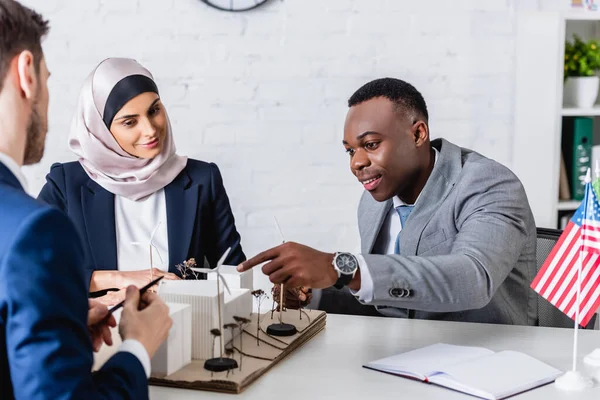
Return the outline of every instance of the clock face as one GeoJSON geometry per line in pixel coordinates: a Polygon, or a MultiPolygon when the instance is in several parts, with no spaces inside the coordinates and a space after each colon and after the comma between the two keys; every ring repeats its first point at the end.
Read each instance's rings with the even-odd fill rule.
{"type": "Polygon", "coordinates": [[[345,254],[340,254],[336,260],[336,265],[341,272],[345,274],[352,274],[357,267],[356,259],[353,256],[345,254]]]}
{"type": "Polygon", "coordinates": [[[269,0],[200,0],[212,7],[225,11],[246,11],[260,6],[264,4],[269,0]]]}

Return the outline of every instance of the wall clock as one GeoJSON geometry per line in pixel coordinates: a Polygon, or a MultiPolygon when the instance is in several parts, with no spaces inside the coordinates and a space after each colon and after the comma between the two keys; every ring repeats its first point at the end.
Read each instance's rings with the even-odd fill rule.
{"type": "Polygon", "coordinates": [[[266,3],[269,0],[200,0],[210,6],[220,10],[227,11],[237,12],[246,11],[256,8],[266,3]]]}

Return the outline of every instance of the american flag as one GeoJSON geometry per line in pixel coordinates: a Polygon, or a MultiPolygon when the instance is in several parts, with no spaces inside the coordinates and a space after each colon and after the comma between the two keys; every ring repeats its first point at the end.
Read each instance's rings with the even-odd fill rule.
{"type": "Polygon", "coordinates": [[[555,246],[531,284],[532,288],[543,297],[568,316],[575,321],[577,308],[577,297],[579,266],[581,261],[581,280],[579,318],[579,324],[585,327],[600,305],[600,204],[591,183],[586,183],[584,199],[566,227],[555,246]]]}

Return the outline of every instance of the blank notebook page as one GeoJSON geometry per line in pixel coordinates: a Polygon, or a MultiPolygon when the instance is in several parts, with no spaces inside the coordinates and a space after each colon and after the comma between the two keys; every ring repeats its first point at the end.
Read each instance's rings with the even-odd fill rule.
{"type": "Polygon", "coordinates": [[[478,347],[458,346],[439,343],[411,351],[371,362],[365,366],[389,372],[418,374],[424,377],[429,375],[432,372],[443,370],[446,366],[489,355],[494,353],[487,349],[478,347]]]}
{"type": "Polygon", "coordinates": [[[491,394],[493,398],[498,399],[527,390],[552,381],[561,374],[561,371],[525,354],[512,351],[504,351],[453,365],[450,365],[437,369],[444,374],[435,375],[430,378],[430,382],[458,389],[463,388],[473,388],[491,394]],[[460,384],[453,386],[452,381],[460,384]]]}

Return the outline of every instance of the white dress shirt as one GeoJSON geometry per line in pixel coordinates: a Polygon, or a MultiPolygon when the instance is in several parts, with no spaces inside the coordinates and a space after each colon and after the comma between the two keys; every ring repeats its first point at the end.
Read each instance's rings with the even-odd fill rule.
{"type": "MultiPolygon", "coordinates": [[[[134,201],[121,196],[115,196],[115,221],[117,244],[117,265],[119,271],[136,271],[150,268],[150,254],[152,250],[152,266],[167,272],[169,265],[168,237],[166,207],[166,201],[164,189],[162,189],[142,199],[134,201]]],[[[120,351],[128,351],[138,358],[142,364],[149,378],[151,370],[151,363],[146,349],[136,340],[127,339],[121,344],[120,351]]]]}
{"type": "Polygon", "coordinates": [[[121,196],[115,196],[115,219],[117,246],[117,263],[119,271],[136,271],[150,268],[150,249],[152,249],[152,267],[168,272],[169,260],[166,202],[164,189],[162,189],[142,199],[134,201],[121,196]]]}
{"type": "MultiPolygon", "coordinates": [[[[139,341],[132,339],[128,339],[123,341],[119,348],[119,351],[124,351],[133,354],[140,362],[144,368],[147,377],[150,377],[151,367],[150,358],[145,348],[139,341]]],[[[12,158],[5,154],[0,152],[0,162],[13,173],[25,191],[27,188],[27,182],[26,178],[22,172],[20,167],[12,158]]]]}
{"type": "MultiPolygon", "coordinates": [[[[402,231],[402,226],[400,218],[396,210],[397,206],[408,205],[397,196],[393,197],[393,207],[391,207],[383,223],[373,248],[375,254],[395,254],[395,242],[398,235],[402,231]]],[[[351,291],[360,301],[368,303],[373,300],[373,293],[374,289],[372,277],[367,264],[363,256],[359,254],[356,255],[359,265],[360,272],[361,286],[358,291],[351,291]]],[[[439,152],[436,148],[433,148],[435,153],[434,166],[437,161],[439,152]]],[[[417,204],[421,194],[419,194],[413,206],[417,204]]]]}

